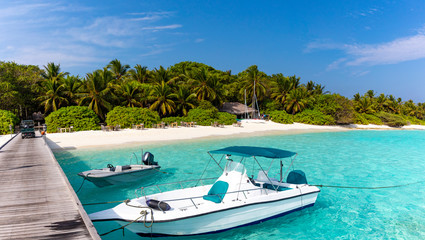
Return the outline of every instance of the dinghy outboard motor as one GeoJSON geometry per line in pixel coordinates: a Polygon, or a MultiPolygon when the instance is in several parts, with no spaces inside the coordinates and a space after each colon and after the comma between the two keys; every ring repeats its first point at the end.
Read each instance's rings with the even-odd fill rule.
{"type": "Polygon", "coordinates": [[[143,160],[142,158],[144,164],[147,165],[158,165],[158,163],[154,161],[154,155],[152,153],[148,152],[146,152],[145,154],[144,152],[143,158],[143,160]]]}
{"type": "Polygon", "coordinates": [[[147,199],[146,203],[150,208],[162,211],[167,211],[171,209],[171,207],[165,202],[152,199],[148,200],[147,199]]]}
{"type": "Polygon", "coordinates": [[[305,173],[303,171],[299,170],[293,170],[288,174],[287,181],[285,182],[292,184],[308,184],[306,178],[305,173]]]}

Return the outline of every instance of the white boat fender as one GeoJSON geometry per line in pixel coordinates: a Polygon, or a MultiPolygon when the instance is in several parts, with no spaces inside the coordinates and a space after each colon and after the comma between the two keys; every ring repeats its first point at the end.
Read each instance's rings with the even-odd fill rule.
{"type": "Polygon", "coordinates": [[[153,199],[149,199],[151,200],[147,200],[146,203],[150,208],[162,211],[167,211],[171,209],[171,208],[166,202],[160,201],[153,199]]]}

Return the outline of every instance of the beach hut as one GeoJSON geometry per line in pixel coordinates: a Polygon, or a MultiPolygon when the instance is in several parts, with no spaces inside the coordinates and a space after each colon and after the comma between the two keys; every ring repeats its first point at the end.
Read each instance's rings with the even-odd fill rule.
{"type": "Polygon", "coordinates": [[[227,112],[231,114],[237,115],[237,118],[240,119],[244,118],[245,115],[251,115],[254,111],[255,113],[255,109],[252,108],[238,102],[225,102],[220,109],[221,112],[227,112]]]}

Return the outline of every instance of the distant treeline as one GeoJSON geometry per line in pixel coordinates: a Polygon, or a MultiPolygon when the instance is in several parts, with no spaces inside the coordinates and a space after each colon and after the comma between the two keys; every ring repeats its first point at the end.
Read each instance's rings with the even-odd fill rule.
{"type": "Polygon", "coordinates": [[[162,67],[151,69],[141,65],[131,67],[115,59],[102,69],[96,70],[83,76],[73,75],[62,71],[59,64],[49,63],[41,69],[32,65],[22,65],[11,62],[0,62],[0,109],[10,111],[22,119],[31,118],[33,112],[41,112],[46,116],[62,107],[73,106],[88,106],[104,123],[107,113],[118,107],[141,107],[156,111],[161,118],[187,116],[190,110],[197,108],[201,101],[208,101],[216,108],[220,108],[224,102],[244,102],[245,91],[248,105],[251,105],[255,83],[255,89],[261,113],[275,116],[275,121],[285,122],[298,121],[316,124],[334,124],[367,123],[383,124],[396,122],[394,126],[409,124],[422,124],[425,116],[425,104],[405,101],[392,95],[378,94],[371,90],[363,94],[356,93],[352,99],[325,91],[325,87],[312,81],[302,83],[299,76],[286,76],[281,73],[268,75],[261,71],[254,65],[237,74],[227,71],[221,71],[205,64],[194,62],[181,62],[167,68],[162,67]]]}

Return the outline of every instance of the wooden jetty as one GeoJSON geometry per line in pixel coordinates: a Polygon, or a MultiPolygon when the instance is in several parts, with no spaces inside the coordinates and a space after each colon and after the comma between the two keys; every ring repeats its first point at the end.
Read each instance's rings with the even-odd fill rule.
{"type": "Polygon", "coordinates": [[[97,232],[62,170],[48,146],[42,137],[22,139],[19,135],[0,150],[0,239],[100,239],[97,232]]]}

